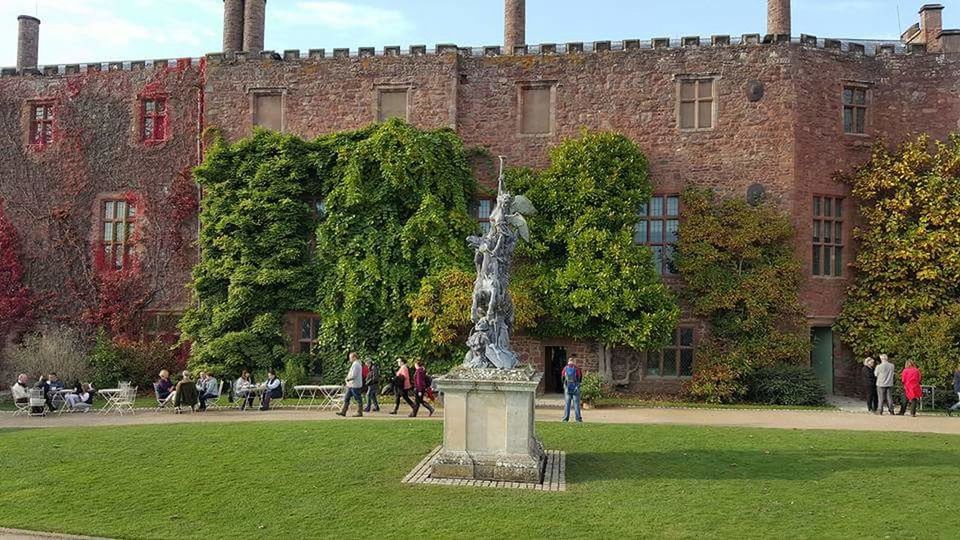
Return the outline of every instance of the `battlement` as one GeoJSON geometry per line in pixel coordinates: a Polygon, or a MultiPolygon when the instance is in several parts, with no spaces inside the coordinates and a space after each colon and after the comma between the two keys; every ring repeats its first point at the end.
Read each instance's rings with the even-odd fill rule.
{"type": "Polygon", "coordinates": [[[185,69],[192,66],[197,67],[205,62],[205,58],[180,58],[176,59],[165,59],[122,61],[98,62],[71,64],[47,65],[36,68],[18,69],[14,67],[0,68],[0,77],[26,76],[31,77],[53,77],[106,72],[125,71],[129,72],[136,71],[168,69],[185,69]]]}

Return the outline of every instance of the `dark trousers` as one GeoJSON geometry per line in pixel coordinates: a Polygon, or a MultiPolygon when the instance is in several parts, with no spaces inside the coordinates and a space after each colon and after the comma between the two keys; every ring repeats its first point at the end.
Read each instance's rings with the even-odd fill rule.
{"type": "Polygon", "coordinates": [[[404,388],[399,389],[395,390],[395,408],[393,412],[396,413],[399,408],[401,400],[402,399],[412,408],[410,409],[415,409],[415,404],[411,400],[409,396],[409,390],[404,388]]]}
{"type": "Polygon", "coordinates": [[[425,391],[418,391],[415,393],[416,401],[413,410],[410,416],[417,416],[418,411],[421,406],[425,407],[431,415],[434,413],[434,408],[425,401],[425,391]]]}
{"type": "Polygon", "coordinates": [[[898,415],[904,415],[906,410],[909,405],[911,416],[915,416],[917,407],[919,400],[918,398],[912,399],[907,399],[905,396],[901,402],[901,406],[898,415]]]}
{"type": "Polygon", "coordinates": [[[348,386],[344,399],[343,405],[341,409],[341,414],[345,414],[349,407],[351,398],[356,400],[358,413],[363,413],[363,402],[360,388],[349,388],[348,386]]]}
{"type": "Polygon", "coordinates": [[[209,399],[215,399],[219,396],[212,394],[204,393],[199,396],[200,409],[205,411],[206,407],[206,401],[209,399]]]}
{"type": "Polygon", "coordinates": [[[871,384],[868,388],[868,395],[867,404],[869,412],[874,412],[878,410],[879,399],[876,385],[871,384]]]}
{"type": "Polygon", "coordinates": [[[366,412],[370,412],[371,408],[375,411],[379,411],[380,408],[377,395],[379,390],[379,384],[372,384],[367,387],[366,395],[367,397],[367,403],[365,409],[366,412]]]}

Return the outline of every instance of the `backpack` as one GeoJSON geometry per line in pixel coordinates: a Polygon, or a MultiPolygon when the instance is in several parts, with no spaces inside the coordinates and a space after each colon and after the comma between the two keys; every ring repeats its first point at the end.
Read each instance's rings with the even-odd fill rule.
{"type": "Polygon", "coordinates": [[[569,365],[564,368],[564,378],[566,386],[566,390],[569,392],[575,392],[579,390],[580,381],[577,372],[577,367],[569,365]]]}

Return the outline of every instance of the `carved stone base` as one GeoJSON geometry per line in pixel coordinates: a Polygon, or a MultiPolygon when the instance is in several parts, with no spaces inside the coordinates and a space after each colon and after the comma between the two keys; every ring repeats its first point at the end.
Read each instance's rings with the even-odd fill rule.
{"type": "Polygon", "coordinates": [[[546,457],[543,447],[535,433],[534,414],[535,391],[542,375],[530,370],[460,369],[436,380],[438,387],[444,394],[444,446],[431,463],[432,477],[462,479],[537,483],[542,481],[546,457]]]}

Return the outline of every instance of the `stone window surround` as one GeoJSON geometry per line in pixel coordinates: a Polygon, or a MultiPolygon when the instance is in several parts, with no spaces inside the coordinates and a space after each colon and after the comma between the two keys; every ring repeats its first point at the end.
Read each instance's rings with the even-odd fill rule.
{"type": "MultiPolygon", "coordinates": [[[[104,252],[105,247],[104,231],[107,220],[104,215],[105,203],[122,201],[134,207],[134,213],[122,221],[126,223],[135,225],[137,229],[143,226],[142,209],[137,207],[135,203],[131,204],[129,200],[129,192],[105,192],[97,194],[93,202],[92,213],[92,244],[95,248],[95,257],[101,257],[104,252]]],[[[131,234],[129,238],[119,243],[111,240],[111,245],[121,245],[125,250],[123,261],[127,261],[129,257],[136,254],[139,246],[136,238],[131,234]]],[[[115,259],[111,259],[109,266],[105,263],[105,268],[112,270],[119,270],[115,263],[115,259]]]]}
{"type": "Polygon", "coordinates": [[[678,74],[674,76],[675,84],[675,109],[676,129],[682,133],[690,133],[707,132],[716,130],[718,124],[719,114],[719,103],[718,86],[722,78],[720,73],[690,73],[678,74]],[[705,81],[708,80],[712,82],[712,111],[711,126],[703,128],[698,127],[688,128],[681,128],[681,101],[682,83],[686,82],[701,81],[705,81]]]}
{"type": "MultiPolygon", "coordinates": [[[[824,275],[821,271],[818,275],[813,273],[813,261],[812,248],[817,247],[827,247],[834,250],[831,256],[831,269],[835,268],[835,248],[840,248],[843,256],[848,256],[845,249],[846,245],[843,237],[847,235],[844,225],[847,220],[847,210],[844,206],[847,196],[840,194],[810,193],[809,199],[811,203],[810,212],[810,222],[811,228],[808,237],[810,241],[810,248],[807,252],[811,254],[811,259],[808,266],[809,276],[813,279],[835,281],[845,279],[843,263],[841,263],[841,275],[824,275]],[[818,243],[813,242],[813,222],[825,220],[831,224],[831,228],[835,231],[835,224],[839,223],[841,227],[841,238],[839,242],[834,238],[832,243],[826,244],[822,240],[818,243]],[[816,216],[813,205],[816,198],[823,200],[830,199],[834,205],[831,217],[824,216],[824,211],[822,207],[820,214],[816,216]],[[838,218],[835,205],[838,200],[841,205],[841,214],[838,218]]],[[[822,254],[819,263],[822,267],[823,262],[822,254]]]]}
{"type": "Polygon", "coordinates": [[[558,80],[535,80],[533,81],[520,81],[516,83],[516,98],[515,102],[516,110],[516,132],[519,137],[526,138],[541,138],[554,136],[556,132],[557,91],[560,86],[558,80]],[[543,89],[546,88],[550,90],[549,119],[549,131],[542,133],[524,133],[523,128],[523,96],[524,90],[537,89],[543,89]]]}
{"type": "Polygon", "coordinates": [[[645,381],[664,380],[689,380],[696,368],[696,351],[698,343],[698,333],[697,320],[680,320],[672,335],[670,343],[658,350],[643,352],[643,368],[641,372],[641,380],[645,381]],[[662,352],[667,349],[675,350],[676,375],[663,375],[663,369],[664,361],[662,352]],[[681,351],[691,350],[691,375],[680,375],[681,351]],[[681,345],[682,338],[681,333],[688,329],[691,333],[691,345],[681,345]],[[654,358],[660,362],[657,374],[652,374],[648,371],[650,362],[654,358]]]}
{"type": "Polygon", "coordinates": [[[383,93],[396,92],[405,92],[406,95],[405,116],[403,120],[409,122],[410,118],[410,112],[412,107],[413,93],[416,87],[411,83],[383,83],[374,85],[373,116],[373,122],[380,122],[381,106],[381,96],[383,93]]]}
{"type": "Polygon", "coordinates": [[[873,107],[874,98],[873,91],[874,84],[868,81],[848,80],[840,81],[839,95],[840,101],[839,116],[840,128],[844,136],[863,138],[871,137],[870,133],[872,125],[872,117],[871,110],[873,107]],[[865,98],[866,104],[865,106],[864,133],[848,132],[845,128],[845,122],[844,117],[846,104],[844,103],[843,92],[848,88],[860,89],[865,91],[865,98]]]}
{"type": "Polygon", "coordinates": [[[287,87],[252,87],[247,90],[249,97],[249,114],[251,130],[257,125],[255,121],[256,117],[256,98],[262,96],[281,96],[281,127],[280,132],[285,133],[287,129],[286,115],[288,91],[287,87]]]}
{"type": "Polygon", "coordinates": [[[135,135],[137,143],[147,146],[161,146],[173,139],[171,127],[172,125],[172,117],[170,103],[169,94],[164,92],[146,92],[137,96],[135,118],[137,118],[136,133],[135,135]],[[145,122],[147,114],[145,108],[146,101],[162,101],[164,105],[164,126],[163,139],[145,138],[145,122]]]}
{"type": "Polygon", "coordinates": [[[25,124],[26,128],[23,132],[24,147],[32,149],[37,152],[41,152],[56,144],[58,139],[57,134],[57,125],[59,117],[59,104],[57,98],[47,97],[38,97],[25,100],[23,116],[25,117],[25,124]],[[35,143],[33,139],[35,108],[39,106],[51,106],[54,117],[49,121],[51,126],[51,142],[47,143],[35,143]]]}
{"type": "Polygon", "coordinates": [[[317,341],[321,319],[320,315],[296,312],[294,319],[295,324],[294,327],[296,348],[294,352],[300,354],[310,354],[317,341]],[[304,336],[304,323],[306,323],[307,337],[304,336]]]}

